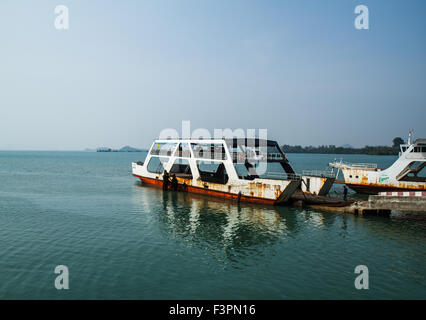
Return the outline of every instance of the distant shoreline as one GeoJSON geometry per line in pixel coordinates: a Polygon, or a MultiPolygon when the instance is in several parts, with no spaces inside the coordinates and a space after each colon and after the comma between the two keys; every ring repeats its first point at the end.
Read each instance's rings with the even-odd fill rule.
{"type": "MultiPolygon", "coordinates": [[[[366,146],[362,148],[356,148],[343,146],[341,147],[337,147],[333,145],[325,145],[316,147],[310,146],[303,147],[299,145],[294,146],[288,145],[282,145],[281,148],[284,153],[289,154],[343,154],[348,155],[352,154],[363,155],[388,155],[395,156],[399,154],[401,148],[394,146],[393,147],[387,146],[366,146]]],[[[87,149],[84,151],[105,153],[114,152],[149,152],[145,149],[140,149],[128,146],[126,146],[120,149],[114,149],[107,147],[102,147],[95,149],[87,149]]]]}
{"type": "Polygon", "coordinates": [[[380,146],[368,146],[361,148],[357,148],[337,147],[333,145],[327,146],[317,146],[319,147],[307,146],[308,147],[296,146],[284,145],[280,147],[284,153],[289,154],[305,153],[306,154],[345,154],[368,155],[390,155],[394,156],[398,155],[400,151],[400,147],[380,146]]]}
{"type": "MultiPolygon", "coordinates": [[[[0,152],[72,152],[93,153],[98,153],[98,151],[94,150],[38,150],[30,149],[26,150],[22,149],[21,150],[1,149],[0,152]]],[[[384,156],[394,156],[396,155],[386,154],[374,154],[352,153],[334,153],[334,155],[340,154],[345,155],[351,155],[349,154],[358,155],[363,155],[384,156]]],[[[146,150],[141,149],[141,151],[108,151],[104,153],[137,153],[148,152],[147,148],[146,150]]],[[[333,155],[333,153],[329,153],[309,152],[283,152],[286,154],[328,154],[333,155]]]]}
{"type": "Polygon", "coordinates": [[[98,148],[95,150],[86,149],[86,151],[106,152],[146,152],[149,150],[135,148],[128,146],[126,146],[120,149],[114,149],[107,147],[102,147],[98,148]]]}

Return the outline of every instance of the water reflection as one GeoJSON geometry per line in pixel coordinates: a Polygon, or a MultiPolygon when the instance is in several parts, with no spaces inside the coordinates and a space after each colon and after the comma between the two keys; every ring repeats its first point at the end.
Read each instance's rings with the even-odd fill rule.
{"type": "Polygon", "coordinates": [[[404,240],[417,239],[419,232],[426,231],[426,219],[416,219],[397,216],[392,218],[369,216],[358,216],[343,214],[336,214],[300,208],[282,207],[269,207],[244,203],[240,204],[227,200],[199,195],[177,192],[164,192],[160,189],[139,184],[135,184],[133,190],[133,202],[142,212],[151,213],[162,222],[163,226],[179,236],[189,238],[195,241],[200,240],[235,248],[239,245],[262,245],[270,243],[279,238],[294,237],[303,229],[327,229],[333,226],[339,230],[342,237],[348,234],[348,222],[353,226],[361,227],[367,231],[382,237],[404,240]]]}
{"type": "MultiPolygon", "coordinates": [[[[132,198],[136,211],[153,220],[149,227],[165,234],[166,242],[175,239],[179,245],[193,246],[214,256],[218,261],[231,264],[237,268],[244,266],[245,257],[249,256],[255,259],[280,251],[284,255],[303,255],[305,259],[318,258],[318,252],[309,253],[309,247],[320,249],[317,243],[327,243],[331,251],[363,252],[364,248],[369,248],[372,241],[379,251],[371,254],[378,255],[391,252],[396,257],[403,256],[414,264],[424,252],[426,240],[426,225],[413,225],[411,221],[402,221],[381,217],[366,217],[315,211],[301,208],[281,207],[268,207],[230,201],[193,194],[174,192],[164,192],[158,188],[138,185],[134,185],[132,198]],[[304,248],[304,252],[293,252],[299,248],[304,248]]],[[[418,271],[412,272],[418,275],[418,271]]]]}
{"type": "Polygon", "coordinates": [[[269,208],[262,206],[239,204],[226,200],[178,192],[164,192],[160,189],[153,187],[134,185],[133,201],[144,213],[152,213],[161,222],[160,227],[174,236],[189,240],[194,243],[207,245],[237,252],[270,245],[280,238],[284,238],[290,234],[298,232],[297,215],[295,210],[290,208],[269,208]]]}
{"type": "Polygon", "coordinates": [[[297,236],[302,228],[322,229],[332,225],[337,217],[333,214],[325,214],[317,212],[287,207],[267,207],[243,203],[239,204],[232,201],[198,195],[179,192],[164,192],[158,188],[135,184],[133,190],[133,201],[139,211],[152,214],[152,218],[157,220],[161,229],[172,237],[185,240],[190,245],[194,245],[211,250],[224,250],[228,256],[243,254],[262,254],[263,248],[271,246],[279,241],[286,241],[297,236]]]}

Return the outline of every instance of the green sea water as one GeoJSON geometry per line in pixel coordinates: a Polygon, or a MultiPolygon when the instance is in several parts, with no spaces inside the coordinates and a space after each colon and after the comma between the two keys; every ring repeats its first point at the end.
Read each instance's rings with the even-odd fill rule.
{"type": "MultiPolygon", "coordinates": [[[[418,216],[365,217],[314,211],[300,208],[255,206],[175,192],[163,193],[161,189],[143,186],[131,175],[131,161],[144,160],[144,153],[34,152],[0,152],[0,299],[426,299],[426,219],[418,216]],[[356,265],[366,265],[369,270],[369,290],[357,290],[354,285],[356,265]],[[55,289],[55,268],[63,264],[69,269],[69,290],[55,289]]],[[[342,156],[325,155],[289,154],[288,158],[298,172],[307,169],[324,169],[327,163],[342,156]]],[[[382,167],[392,164],[396,157],[344,155],[346,161],[377,162],[382,167]]],[[[335,186],[331,194],[340,195],[342,186],[335,186]]]]}

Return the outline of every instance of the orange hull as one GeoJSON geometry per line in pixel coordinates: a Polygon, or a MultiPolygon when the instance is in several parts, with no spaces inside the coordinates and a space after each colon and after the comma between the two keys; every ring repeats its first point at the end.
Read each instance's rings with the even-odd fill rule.
{"type": "MultiPolygon", "coordinates": [[[[242,201],[262,204],[273,205],[277,204],[275,200],[261,198],[255,197],[251,197],[224,192],[205,188],[196,187],[189,185],[185,185],[179,184],[178,189],[180,191],[184,191],[198,194],[202,194],[211,196],[215,197],[224,198],[232,200],[242,201]]],[[[142,182],[153,185],[159,186],[163,187],[163,181],[159,179],[148,178],[139,176],[133,174],[134,177],[139,178],[142,182]]]]}

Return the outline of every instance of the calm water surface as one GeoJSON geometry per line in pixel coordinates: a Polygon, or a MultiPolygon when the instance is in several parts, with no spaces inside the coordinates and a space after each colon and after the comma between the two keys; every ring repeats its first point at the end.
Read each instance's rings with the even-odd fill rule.
{"type": "MultiPolygon", "coordinates": [[[[395,299],[426,299],[426,220],[421,218],[393,217],[360,217],[284,207],[277,208],[245,205],[181,193],[163,193],[161,189],[142,186],[131,176],[131,162],[144,159],[145,154],[132,153],[36,152],[0,152],[0,299],[21,299],[395,299]],[[368,265],[370,273],[370,290],[359,291],[354,288],[354,267],[361,264],[368,265]],[[70,272],[70,290],[57,291],[54,286],[56,265],[67,265],[70,272]]],[[[287,155],[297,171],[305,169],[324,169],[335,155],[287,155]]],[[[394,162],[394,157],[344,155],[346,161],[375,162],[384,167],[394,162]]],[[[342,187],[337,185],[331,193],[339,195],[342,187]]]]}

